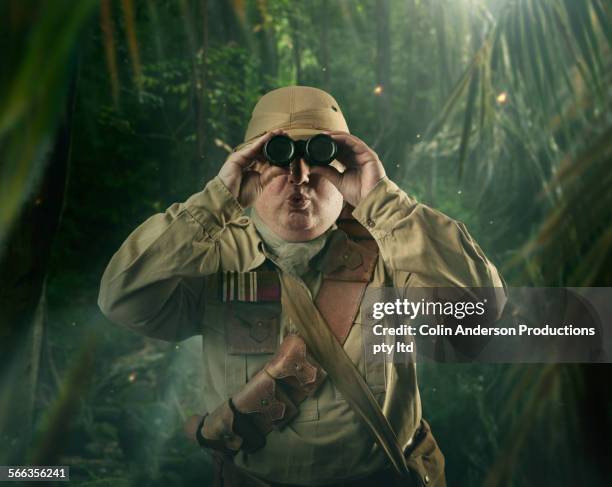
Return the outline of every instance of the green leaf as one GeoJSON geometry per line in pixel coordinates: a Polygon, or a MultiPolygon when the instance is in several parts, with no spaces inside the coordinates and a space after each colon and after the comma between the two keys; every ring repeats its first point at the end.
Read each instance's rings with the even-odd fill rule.
{"type": "Polygon", "coordinates": [[[598,84],[598,77],[594,57],[588,42],[581,20],[581,2],[577,2],[574,0],[563,0],[565,5],[566,15],[568,19],[569,25],[573,33],[583,57],[587,65],[591,79],[596,88],[598,84]]]}
{"type": "Polygon", "coordinates": [[[469,86],[467,103],[465,112],[462,132],[459,153],[459,159],[458,163],[459,169],[459,177],[462,177],[464,163],[467,153],[471,132],[473,114],[474,114],[478,90],[479,78],[480,78],[478,70],[474,70],[469,86]]]}
{"type": "Polygon", "coordinates": [[[535,86],[538,92],[540,100],[543,104],[544,112],[548,110],[548,97],[543,85],[543,69],[540,64],[540,60],[536,53],[536,45],[534,30],[539,30],[544,27],[534,22],[534,18],[532,6],[532,0],[525,0],[525,8],[521,9],[521,34],[526,37],[524,45],[529,61],[530,70],[532,74],[535,86]]]}
{"type": "Polygon", "coordinates": [[[603,8],[598,0],[593,0],[592,4],[593,8],[598,20],[601,29],[605,35],[607,39],[609,46],[612,46],[612,26],[610,17],[605,13],[603,8]]]}
{"type": "Polygon", "coordinates": [[[439,131],[455,108],[461,97],[480,62],[480,56],[483,50],[479,50],[474,56],[462,75],[452,90],[447,100],[441,113],[430,125],[426,131],[425,138],[429,138],[434,136],[439,131]]]}

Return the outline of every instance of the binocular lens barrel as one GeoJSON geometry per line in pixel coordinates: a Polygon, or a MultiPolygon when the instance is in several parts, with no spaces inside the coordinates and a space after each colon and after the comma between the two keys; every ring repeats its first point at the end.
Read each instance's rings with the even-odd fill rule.
{"type": "Polygon", "coordinates": [[[309,139],[306,143],[306,152],[309,162],[316,165],[327,165],[334,159],[337,152],[337,147],[335,141],[330,137],[324,134],[318,134],[309,139]]]}
{"type": "Polygon", "coordinates": [[[288,166],[292,160],[298,157],[302,157],[311,165],[327,165],[334,159],[337,153],[337,146],[334,140],[329,136],[325,134],[317,134],[305,141],[294,141],[289,137],[285,135],[277,135],[271,138],[264,146],[264,154],[266,158],[271,164],[279,166],[288,166]]]}
{"type": "Polygon", "coordinates": [[[281,166],[288,166],[295,155],[295,144],[288,136],[282,135],[276,135],[266,142],[264,149],[264,154],[266,158],[271,164],[281,166]]]}

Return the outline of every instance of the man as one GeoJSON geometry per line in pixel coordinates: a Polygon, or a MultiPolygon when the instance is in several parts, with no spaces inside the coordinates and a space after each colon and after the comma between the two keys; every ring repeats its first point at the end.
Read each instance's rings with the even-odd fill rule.
{"type": "Polygon", "coordinates": [[[137,228],[113,257],[102,278],[99,306],[110,319],[145,335],[166,340],[180,340],[196,334],[203,336],[205,414],[191,419],[185,428],[190,437],[215,452],[218,485],[445,485],[442,456],[427,424],[423,422],[414,361],[382,365],[366,358],[359,304],[365,290],[387,285],[403,290],[413,287],[504,287],[498,273],[461,224],[415,201],[388,179],[377,153],[350,132],[338,104],[329,94],[315,88],[294,86],[278,89],[264,95],[255,107],[242,145],[236,148],[204,190],[154,216],[137,228]],[[338,145],[337,157],[330,166],[310,165],[300,156],[286,168],[266,163],[262,148],[274,136],[284,134],[297,141],[321,133],[327,133],[338,145]],[[411,478],[402,477],[390,467],[389,442],[400,446],[410,469],[411,478]],[[365,384],[364,395],[371,398],[365,415],[356,405],[362,398],[354,392],[354,383],[365,384]],[[353,378],[335,375],[336,367],[346,360],[358,373],[353,378]],[[329,340],[314,341],[310,333],[320,317],[329,340]],[[314,319],[302,324],[303,314],[294,314],[289,299],[296,301],[314,319]],[[389,426],[388,443],[374,426],[378,417],[380,426],[389,426]],[[321,351],[332,342],[336,347],[333,358],[321,351]],[[343,209],[362,225],[339,218],[343,209]]]}

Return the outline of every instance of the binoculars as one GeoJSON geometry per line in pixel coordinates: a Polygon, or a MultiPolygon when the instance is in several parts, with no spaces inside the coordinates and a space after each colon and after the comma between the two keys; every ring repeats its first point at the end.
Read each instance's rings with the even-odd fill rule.
{"type": "Polygon", "coordinates": [[[271,164],[284,167],[289,166],[292,161],[297,158],[303,157],[309,165],[328,165],[335,157],[338,150],[337,145],[331,137],[325,134],[317,134],[306,140],[294,140],[285,135],[277,135],[268,140],[264,146],[263,151],[267,161],[271,164]]]}

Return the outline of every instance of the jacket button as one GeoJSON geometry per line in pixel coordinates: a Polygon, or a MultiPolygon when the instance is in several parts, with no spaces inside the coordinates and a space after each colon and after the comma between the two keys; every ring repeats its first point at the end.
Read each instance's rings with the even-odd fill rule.
{"type": "Polygon", "coordinates": [[[266,399],[262,399],[261,401],[261,405],[263,406],[267,406],[268,404],[268,400],[266,399]]]}
{"type": "Polygon", "coordinates": [[[424,476],[424,480],[426,484],[429,483],[430,479],[428,475],[427,474],[424,476]]]}
{"type": "Polygon", "coordinates": [[[346,253],[342,255],[343,260],[348,260],[350,256],[348,253],[346,253]]]}
{"type": "Polygon", "coordinates": [[[370,228],[375,226],[375,223],[373,219],[369,218],[368,218],[366,222],[367,226],[370,227],[370,228]]]}

